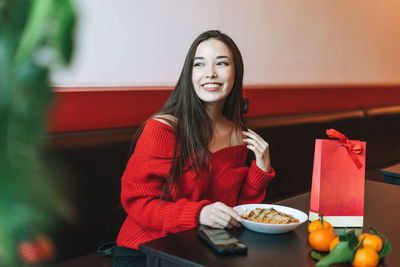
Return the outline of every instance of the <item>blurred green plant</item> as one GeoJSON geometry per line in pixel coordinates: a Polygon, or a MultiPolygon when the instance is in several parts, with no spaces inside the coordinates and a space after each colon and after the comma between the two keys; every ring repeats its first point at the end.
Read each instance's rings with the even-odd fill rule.
{"type": "Polygon", "coordinates": [[[70,0],[0,0],[0,266],[13,266],[26,265],[18,253],[18,248],[28,225],[34,225],[38,232],[44,232],[51,227],[60,216],[68,216],[69,207],[59,192],[56,179],[51,173],[41,158],[41,152],[43,143],[48,110],[52,100],[52,93],[49,79],[50,71],[61,63],[67,65],[71,62],[74,48],[74,28],[76,20],[76,14],[70,0]]]}

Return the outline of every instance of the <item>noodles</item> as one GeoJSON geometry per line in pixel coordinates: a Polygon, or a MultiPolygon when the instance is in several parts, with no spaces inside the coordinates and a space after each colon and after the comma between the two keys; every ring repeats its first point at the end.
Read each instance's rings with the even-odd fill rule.
{"type": "Polygon", "coordinates": [[[242,218],[248,220],[255,222],[261,223],[274,224],[284,224],[297,223],[300,221],[291,215],[286,214],[282,212],[277,211],[273,208],[265,209],[260,208],[256,208],[256,209],[241,215],[242,218]]]}

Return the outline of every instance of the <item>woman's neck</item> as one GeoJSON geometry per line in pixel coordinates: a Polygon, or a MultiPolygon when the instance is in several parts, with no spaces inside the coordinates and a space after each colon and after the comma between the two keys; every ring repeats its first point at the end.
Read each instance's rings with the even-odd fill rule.
{"type": "Polygon", "coordinates": [[[238,145],[242,143],[240,136],[237,131],[235,125],[223,115],[223,104],[213,103],[208,103],[206,106],[206,110],[211,120],[212,125],[213,133],[212,139],[208,146],[209,151],[213,152],[221,149],[227,147],[234,145],[238,145]]]}
{"type": "Polygon", "coordinates": [[[206,108],[206,110],[212,122],[213,128],[222,123],[225,123],[227,119],[225,117],[223,114],[223,101],[222,103],[218,102],[219,103],[207,103],[206,108]]]}

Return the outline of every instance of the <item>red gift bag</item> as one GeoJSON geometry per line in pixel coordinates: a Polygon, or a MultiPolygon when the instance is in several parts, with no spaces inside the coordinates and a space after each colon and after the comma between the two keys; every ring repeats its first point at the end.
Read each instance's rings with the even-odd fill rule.
{"type": "Polygon", "coordinates": [[[324,218],[335,227],[363,227],[364,200],[365,168],[366,142],[355,140],[350,140],[345,136],[339,132],[333,129],[325,131],[330,138],[338,138],[338,140],[320,139],[316,139],[315,146],[314,161],[311,193],[309,219],[312,221],[318,218],[318,209],[324,218]]]}

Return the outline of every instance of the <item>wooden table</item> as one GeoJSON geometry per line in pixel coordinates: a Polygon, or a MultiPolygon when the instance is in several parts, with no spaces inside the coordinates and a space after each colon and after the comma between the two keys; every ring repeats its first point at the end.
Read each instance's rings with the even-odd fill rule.
{"type": "MultiPolygon", "coordinates": [[[[236,233],[237,238],[248,246],[248,251],[247,255],[222,256],[215,253],[206,246],[196,235],[196,229],[192,229],[151,241],[140,245],[140,250],[148,254],[149,266],[265,266],[315,266],[315,262],[309,257],[310,247],[307,242],[307,222],[293,231],[285,234],[273,235],[263,234],[244,229],[236,233]]],[[[398,224],[400,223],[400,187],[393,185],[366,180],[365,193],[364,224],[363,231],[368,231],[368,227],[372,226],[388,237],[392,245],[392,253],[385,258],[386,266],[400,266],[400,233],[398,224]]],[[[292,207],[302,211],[308,214],[309,208],[310,193],[309,192],[274,203],[281,205],[292,207]]],[[[334,229],[338,232],[343,229],[334,229]]]]}

